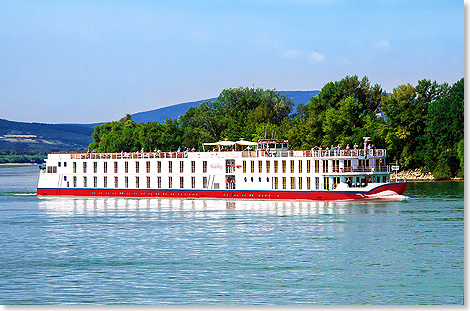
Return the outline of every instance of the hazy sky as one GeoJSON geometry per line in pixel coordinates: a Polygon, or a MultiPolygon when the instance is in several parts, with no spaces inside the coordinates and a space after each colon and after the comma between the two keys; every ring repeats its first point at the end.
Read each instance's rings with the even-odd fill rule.
{"type": "Polygon", "coordinates": [[[224,0],[202,1],[97,1],[10,1],[0,1],[0,118],[17,121],[56,123],[87,123],[115,120],[126,114],[149,110],[180,103],[215,97],[225,88],[243,86],[282,90],[320,90],[326,82],[339,80],[348,75],[368,76],[372,84],[379,84],[390,93],[398,85],[409,83],[416,85],[417,81],[424,78],[452,84],[464,76],[464,2],[455,0],[428,1],[416,0],[297,0],[287,1],[265,0],[237,1],[224,0]]]}

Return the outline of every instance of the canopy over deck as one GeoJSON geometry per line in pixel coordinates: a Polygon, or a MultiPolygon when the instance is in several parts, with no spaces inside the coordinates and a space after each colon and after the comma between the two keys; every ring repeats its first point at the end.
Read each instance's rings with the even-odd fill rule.
{"type": "Polygon", "coordinates": [[[238,145],[245,146],[257,146],[258,144],[259,143],[242,140],[240,140],[235,142],[226,140],[223,141],[222,141],[211,143],[203,143],[203,150],[205,146],[218,146],[219,151],[220,150],[220,146],[234,146],[238,145]]]}

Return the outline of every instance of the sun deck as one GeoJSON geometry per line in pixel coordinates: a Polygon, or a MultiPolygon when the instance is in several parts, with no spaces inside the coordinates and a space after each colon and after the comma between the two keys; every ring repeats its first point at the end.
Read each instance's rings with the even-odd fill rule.
{"type": "Polygon", "coordinates": [[[54,157],[60,155],[70,155],[70,159],[140,159],[163,158],[246,158],[269,157],[278,157],[282,158],[289,157],[310,157],[319,159],[324,158],[336,158],[340,159],[355,158],[386,158],[386,149],[345,149],[343,150],[303,150],[299,151],[287,150],[276,150],[272,151],[262,150],[246,151],[248,150],[238,151],[213,151],[193,152],[189,151],[179,152],[132,152],[110,153],[83,152],[61,153],[53,153],[48,156],[54,157]]]}

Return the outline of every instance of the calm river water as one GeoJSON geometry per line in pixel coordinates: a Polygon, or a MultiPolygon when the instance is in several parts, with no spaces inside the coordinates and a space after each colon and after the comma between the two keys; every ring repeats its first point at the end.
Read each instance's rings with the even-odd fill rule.
{"type": "Polygon", "coordinates": [[[408,198],[394,201],[374,200],[346,202],[236,201],[214,200],[106,199],[55,197],[36,197],[35,192],[38,175],[38,166],[0,166],[0,304],[316,304],[464,304],[464,182],[410,183],[405,193],[408,198]]]}

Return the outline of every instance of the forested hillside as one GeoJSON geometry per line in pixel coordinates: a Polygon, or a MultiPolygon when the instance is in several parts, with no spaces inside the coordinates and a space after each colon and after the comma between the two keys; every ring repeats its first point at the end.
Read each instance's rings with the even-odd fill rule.
{"type": "Polygon", "coordinates": [[[389,161],[398,161],[405,168],[416,168],[423,167],[438,178],[463,177],[463,161],[464,128],[463,124],[464,82],[463,78],[451,87],[447,83],[439,84],[425,79],[418,81],[417,85],[406,84],[398,86],[389,94],[377,84],[372,86],[367,77],[347,76],[341,80],[327,83],[316,97],[312,97],[308,103],[299,105],[293,112],[294,103],[292,99],[275,90],[268,90],[248,88],[224,89],[215,101],[205,101],[197,107],[192,107],[177,119],[168,118],[164,123],[135,123],[129,114],[120,120],[96,126],[90,148],[102,152],[111,152],[160,149],[173,150],[183,147],[200,149],[202,142],[212,142],[224,139],[235,140],[242,138],[255,141],[262,138],[288,139],[294,149],[309,149],[315,146],[345,145],[361,144],[364,136],[370,136],[375,147],[388,149],[389,161]]]}
{"type": "Polygon", "coordinates": [[[17,122],[0,119],[0,150],[39,150],[81,150],[86,149],[88,145],[92,142],[91,134],[93,133],[93,129],[72,125],[52,124],[17,122]]]}

